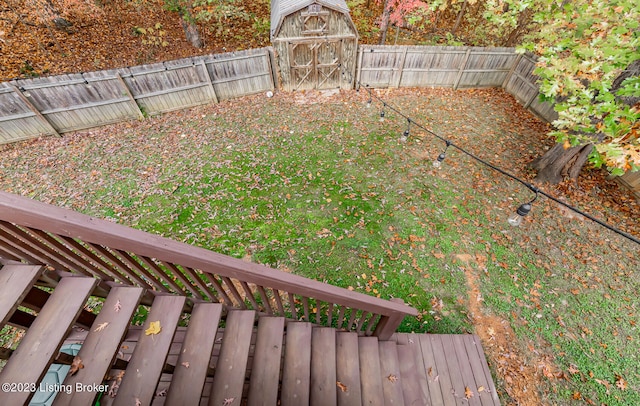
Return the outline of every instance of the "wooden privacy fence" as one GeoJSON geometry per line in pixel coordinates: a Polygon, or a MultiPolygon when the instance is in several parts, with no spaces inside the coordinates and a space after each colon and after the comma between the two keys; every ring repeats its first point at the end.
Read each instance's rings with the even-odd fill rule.
{"type": "Polygon", "coordinates": [[[196,57],[155,64],[94,72],[28,79],[0,83],[0,143],[8,143],[50,134],[54,135],[152,115],[193,106],[242,96],[275,89],[271,48],[262,48],[245,51],[196,57]]]}

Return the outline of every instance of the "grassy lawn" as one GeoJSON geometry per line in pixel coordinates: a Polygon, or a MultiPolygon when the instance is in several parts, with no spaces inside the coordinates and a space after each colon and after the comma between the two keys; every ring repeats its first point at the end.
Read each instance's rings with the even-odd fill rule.
{"type": "MultiPolygon", "coordinates": [[[[379,106],[366,107],[367,95],[351,92],[330,96],[279,93],[272,99],[257,96],[65,136],[0,148],[0,188],[186,242],[383,298],[400,297],[420,311],[419,318],[404,320],[403,331],[442,333],[474,332],[481,336],[505,403],[534,404],[591,403],[613,405],[640,404],[638,306],[640,247],[541,198],[520,228],[509,227],[505,218],[532,196],[527,189],[450,149],[441,169],[434,169],[431,163],[445,145],[414,128],[408,142],[399,140],[407,123],[388,110],[383,123],[379,119],[379,106]]],[[[382,93],[382,97],[418,122],[516,175],[529,179],[525,164],[549,147],[545,126],[520,109],[506,93],[494,91],[413,90],[382,93]]],[[[556,194],[615,224],[637,225],[640,209],[629,199],[622,202],[628,212],[619,214],[605,196],[617,186],[589,172],[578,187],[558,189],[556,194]]]]}

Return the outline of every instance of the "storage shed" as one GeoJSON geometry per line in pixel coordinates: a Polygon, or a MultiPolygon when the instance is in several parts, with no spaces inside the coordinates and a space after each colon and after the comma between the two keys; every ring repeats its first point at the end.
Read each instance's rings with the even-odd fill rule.
{"type": "Polygon", "coordinates": [[[356,28],[350,16],[348,6],[344,0],[271,0],[271,40],[276,52],[276,57],[283,89],[289,91],[308,89],[333,89],[337,88],[350,89],[354,86],[358,36],[356,28]]]}

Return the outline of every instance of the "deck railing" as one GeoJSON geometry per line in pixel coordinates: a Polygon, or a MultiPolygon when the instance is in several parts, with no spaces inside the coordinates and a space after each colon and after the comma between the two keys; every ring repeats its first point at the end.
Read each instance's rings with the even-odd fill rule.
{"type": "Polygon", "coordinates": [[[151,291],[184,295],[195,301],[219,302],[230,308],[253,309],[263,314],[276,315],[376,336],[383,340],[390,337],[406,315],[417,315],[417,310],[397,301],[388,301],[238,259],[65,209],[0,191],[0,258],[48,266],[54,274],[64,272],[93,276],[106,283],[113,282],[144,287],[151,291]]]}

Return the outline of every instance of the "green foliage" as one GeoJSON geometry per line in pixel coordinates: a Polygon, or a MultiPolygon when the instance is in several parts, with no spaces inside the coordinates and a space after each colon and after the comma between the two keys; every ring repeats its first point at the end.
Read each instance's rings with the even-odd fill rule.
{"type": "Polygon", "coordinates": [[[193,18],[198,22],[205,23],[209,23],[216,27],[218,35],[229,32],[229,28],[224,29],[229,23],[235,19],[239,19],[247,21],[250,19],[250,15],[241,4],[240,0],[195,0],[192,5],[193,7],[193,18]]]}
{"type": "Polygon", "coordinates": [[[637,106],[628,106],[621,97],[640,97],[640,80],[636,77],[625,80],[618,89],[614,90],[614,82],[627,67],[640,58],[640,21],[640,10],[633,0],[593,1],[582,0],[563,3],[563,8],[556,1],[547,0],[543,10],[536,14],[536,19],[542,27],[530,38],[523,48],[540,55],[535,73],[540,77],[540,89],[545,99],[555,101],[555,108],[559,116],[554,124],[559,131],[552,133],[562,142],[566,141],[573,145],[578,144],[594,143],[596,152],[590,156],[596,166],[605,164],[613,174],[621,174],[628,170],[637,170],[640,166],[639,118],[640,112],[637,106]]]}
{"type": "Polygon", "coordinates": [[[155,26],[146,28],[140,27],[134,27],[132,31],[134,36],[141,37],[141,41],[143,45],[153,46],[160,47],[165,47],[169,45],[167,41],[166,32],[162,28],[161,23],[156,23],[155,26]]]}

